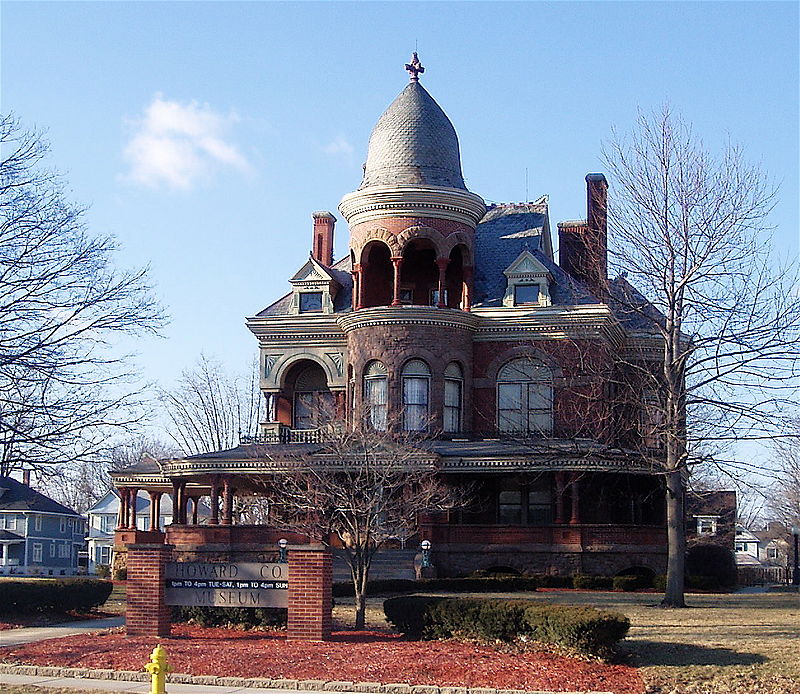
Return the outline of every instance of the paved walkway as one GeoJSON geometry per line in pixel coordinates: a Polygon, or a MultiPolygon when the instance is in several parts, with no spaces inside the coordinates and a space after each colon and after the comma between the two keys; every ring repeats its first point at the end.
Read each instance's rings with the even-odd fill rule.
{"type": "Polygon", "coordinates": [[[78,621],[45,626],[4,630],[0,631],[0,647],[14,646],[49,639],[81,634],[124,625],[125,621],[123,616],[116,617],[78,621]]]}

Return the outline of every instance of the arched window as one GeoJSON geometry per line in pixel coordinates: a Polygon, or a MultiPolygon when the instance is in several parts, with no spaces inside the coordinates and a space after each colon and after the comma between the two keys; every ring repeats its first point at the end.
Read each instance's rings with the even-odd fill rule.
{"type": "Polygon", "coordinates": [[[498,426],[501,431],[531,433],[552,433],[552,406],[553,396],[552,371],[546,364],[534,359],[523,358],[511,361],[500,370],[497,380],[498,426]]]}
{"type": "Polygon", "coordinates": [[[387,426],[388,378],[386,365],[379,361],[372,361],[367,366],[364,373],[364,414],[366,422],[376,431],[385,431],[387,426]]]}
{"type": "Polygon", "coordinates": [[[293,428],[302,430],[315,429],[327,423],[333,414],[334,399],[328,388],[325,372],[319,365],[312,363],[297,374],[294,387],[294,393],[293,428]]]}
{"type": "Polygon", "coordinates": [[[424,361],[417,359],[413,359],[406,363],[402,372],[403,396],[403,427],[405,431],[425,431],[428,427],[430,380],[430,369],[424,361]]]}
{"type": "Polygon", "coordinates": [[[445,370],[444,375],[444,397],[443,428],[445,433],[457,433],[462,431],[462,414],[463,380],[462,370],[458,363],[452,361],[445,370]]]}

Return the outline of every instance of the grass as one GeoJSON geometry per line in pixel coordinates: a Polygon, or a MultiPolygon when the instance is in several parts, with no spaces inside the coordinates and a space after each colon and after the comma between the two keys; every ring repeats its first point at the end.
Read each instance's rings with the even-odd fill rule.
{"type": "MultiPolygon", "coordinates": [[[[659,608],[657,604],[661,596],[656,594],[592,592],[549,591],[491,596],[559,603],[582,604],[620,611],[630,618],[632,625],[629,636],[624,640],[622,658],[637,667],[652,694],[796,694],[800,691],[800,596],[796,593],[732,594],[693,594],[686,597],[690,608],[677,610],[659,608]]],[[[385,625],[380,607],[381,600],[369,600],[368,619],[374,625],[385,625]]],[[[336,607],[335,617],[346,624],[351,620],[352,608],[336,607]]]]}

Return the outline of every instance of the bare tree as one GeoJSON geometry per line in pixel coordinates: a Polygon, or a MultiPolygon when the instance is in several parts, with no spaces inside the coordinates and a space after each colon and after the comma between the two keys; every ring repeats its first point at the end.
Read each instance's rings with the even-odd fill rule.
{"type": "Polygon", "coordinates": [[[629,136],[614,136],[603,152],[615,188],[609,211],[609,250],[613,265],[629,276],[616,282],[616,300],[639,328],[632,331],[633,339],[656,350],[656,359],[644,355],[625,364],[638,380],[638,389],[656,394],[651,406],[657,411],[651,434],[659,439],[660,449],[643,451],[664,474],[667,488],[668,572],[664,606],[684,607],[684,499],[688,468],[709,461],[735,474],[747,468],[732,452],[731,444],[746,439],[762,439],[774,436],[795,383],[800,354],[800,309],[795,271],[778,267],[770,251],[767,221],[776,194],[759,168],[745,162],[741,149],[728,143],[719,156],[712,155],[684,121],[665,107],[660,113],[640,116],[637,128],[629,136]]]}
{"type": "Polygon", "coordinates": [[[800,420],[796,419],[790,426],[788,438],[774,442],[774,456],[776,460],[777,476],[778,481],[774,485],[771,491],[767,505],[771,519],[780,522],[787,530],[793,526],[800,526],[800,450],[797,446],[800,442],[800,420]]]}
{"type": "Polygon", "coordinates": [[[218,361],[201,355],[196,365],[191,369],[184,370],[174,390],[161,389],[160,394],[161,403],[171,424],[167,433],[184,455],[191,455],[227,449],[237,446],[241,436],[252,436],[256,433],[262,412],[262,397],[259,389],[257,364],[254,364],[249,374],[244,377],[229,376],[218,361]]]}
{"type": "Polygon", "coordinates": [[[258,446],[259,455],[287,467],[268,482],[273,501],[271,519],[279,527],[298,531],[323,544],[330,545],[333,539],[342,547],[352,578],[355,601],[355,627],[363,628],[365,619],[366,591],[371,563],[375,554],[388,540],[404,541],[417,533],[419,514],[441,511],[465,503],[468,492],[449,485],[442,480],[433,454],[427,451],[422,440],[411,435],[376,430],[365,424],[352,425],[340,423],[322,428],[320,444],[288,461],[284,457],[276,458],[269,445],[258,446]]]}
{"type": "Polygon", "coordinates": [[[11,115],[0,118],[0,476],[25,468],[46,471],[54,465],[101,460],[106,451],[109,430],[132,427],[141,419],[140,393],[132,389],[130,360],[113,347],[119,336],[154,334],[164,322],[163,314],[152,295],[146,270],[122,271],[113,264],[117,246],[111,237],[90,235],[85,226],[85,208],[67,202],[62,177],[44,167],[49,146],[39,133],[27,130],[11,115]]]}

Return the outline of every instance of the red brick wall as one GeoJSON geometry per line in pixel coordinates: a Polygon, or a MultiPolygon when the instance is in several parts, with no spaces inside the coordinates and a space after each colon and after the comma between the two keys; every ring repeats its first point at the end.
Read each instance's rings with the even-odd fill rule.
{"type": "Polygon", "coordinates": [[[464,425],[467,431],[470,427],[472,381],[472,334],[467,330],[443,326],[390,324],[370,326],[353,330],[348,335],[348,352],[358,386],[355,393],[357,407],[361,405],[363,374],[366,364],[370,361],[376,359],[384,363],[388,368],[389,404],[389,422],[398,422],[402,413],[402,367],[408,359],[417,358],[424,360],[431,369],[431,388],[429,400],[429,409],[431,417],[431,430],[435,431],[443,428],[442,416],[444,396],[444,370],[451,361],[460,363],[464,375],[463,408],[464,425]]]}
{"type": "Polygon", "coordinates": [[[164,603],[164,594],[165,586],[164,571],[165,563],[170,560],[172,547],[164,545],[133,545],[128,548],[127,564],[128,568],[126,620],[126,636],[170,636],[170,609],[164,603]]]}
{"type": "Polygon", "coordinates": [[[330,638],[331,628],[332,590],[332,558],[329,550],[321,548],[290,548],[288,553],[289,571],[287,640],[322,641],[330,638]]]}

